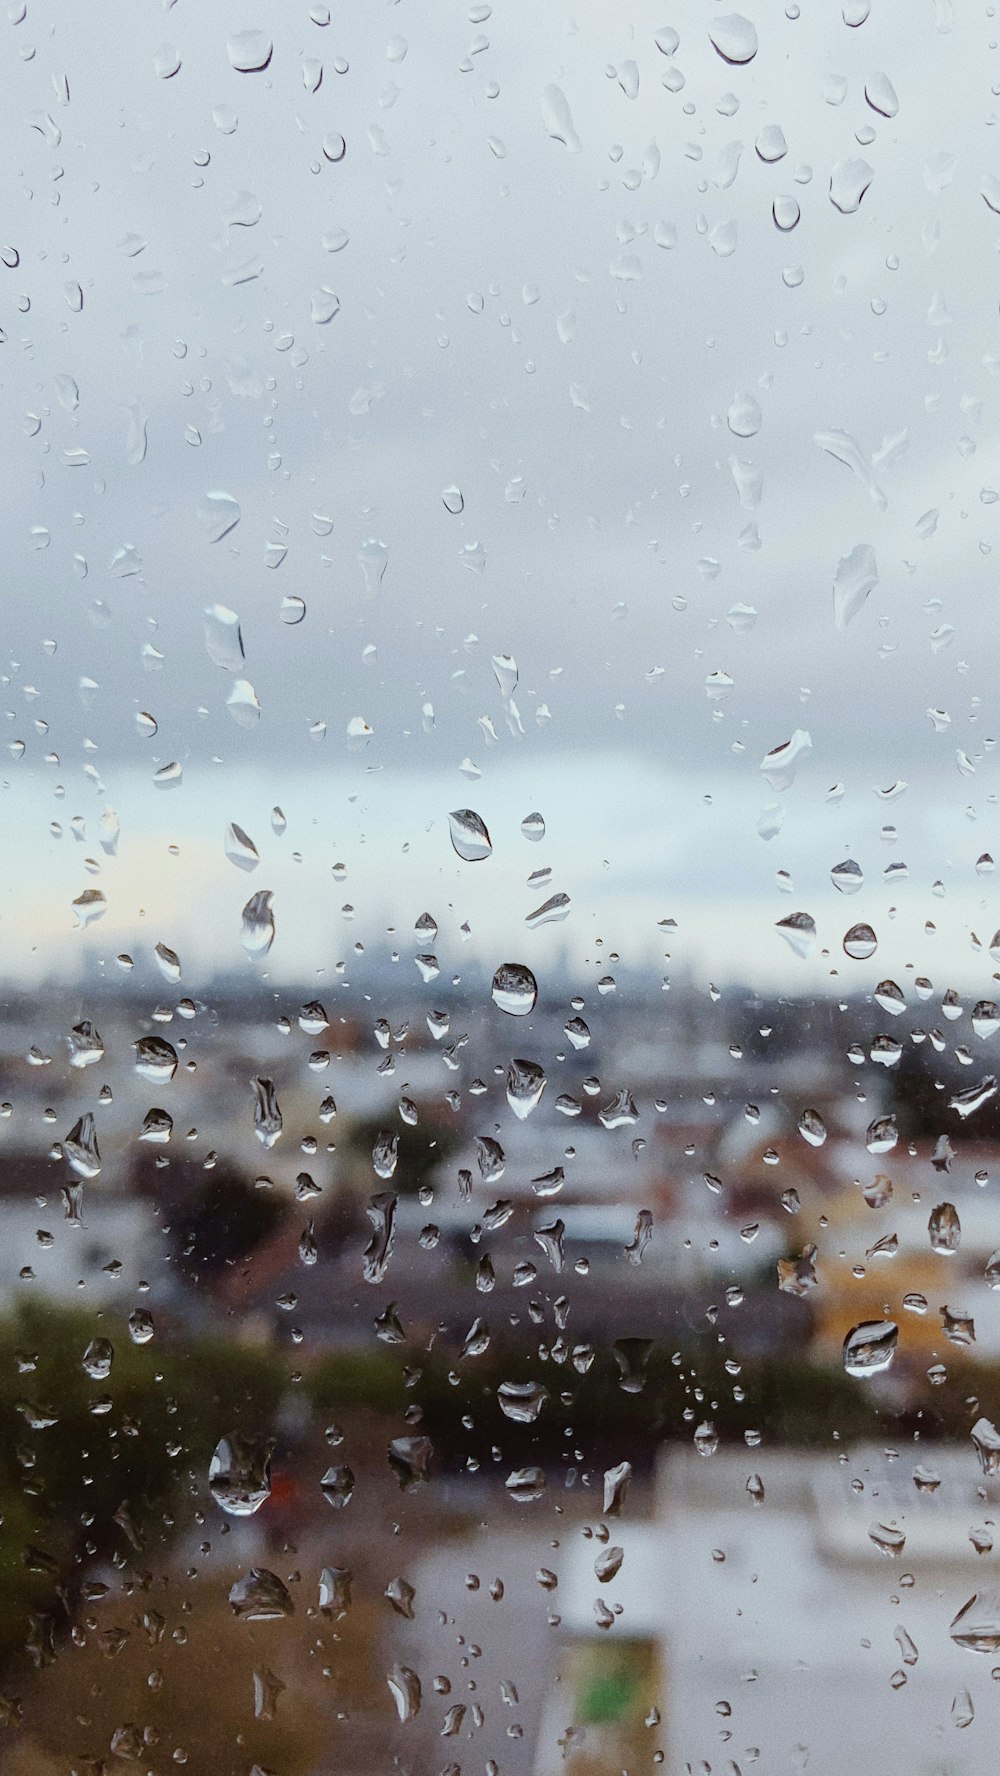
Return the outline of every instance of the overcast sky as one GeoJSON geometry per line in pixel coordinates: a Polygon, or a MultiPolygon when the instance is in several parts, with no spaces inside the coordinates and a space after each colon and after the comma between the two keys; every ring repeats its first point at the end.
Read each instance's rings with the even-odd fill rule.
{"type": "Polygon", "coordinates": [[[821,7],[749,3],[757,54],[734,66],[713,47],[747,44],[720,6],[456,4],[438,0],[322,7],[125,3],[75,7],[10,8],[0,80],[8,136],[2,214],[4,648],[11,661],[7,819],[0,950],[5,966],[33,971],[90,941],[112,954],[155,916],[162,940],[239,960],[239,907],[253,887],[275,889],[277,971],[340,946],[339,906],[352,902],[358,934],[411,923],[434,888],[485,945],[511,948],[536,900],[522,878],[546,865],[573,903],[566,925],[523,940],[658,954],[657,918],[680,917],[687,960],[702,971],[816,985],[849,923],[870,917],[881,948],[864,972],[949,970],[986,990],[992,964],[969,948],[999,925],[975,859],[995,849],[995,701],[998,277],[1000,161],[989,17],[938,5],[821,7]],[[479,808],[496,841],[485,865],[460,864],[446,836],[449,808],[479,808]],[[217,601],[239,614],[246,664],[220,667],[206,648],[202,612],[217,601]],[[760,761],[800,729],[812,743],[789,787],[768,785],[760,761]],[[802,963],[772,928],[797,909],[816,917],[818,953],[802,963]],[[246,826],[265,860],[250,878],[223,857],[226,820],[246,826]],[[844,628],[835,625],[834,575],[855,550],[842,586],[878,580],[844,628]],[[72,898],[98,885],[109,911],[85,939],[73,934],[72,898]],[[829,867],[851,854],[864,866],[866,889],[848,902],[830,886],[829,867]],[[98,848],[96,821],[109,803],[122,821],[117,858],[98,848]],[[492,656],[517,661],[516,717],[506,708],[492,656]],[[243,727],[225,707],[241,679],[261,707],[243,727]],[[525,843],[518,822],[536,806],[549,824],[544,845],[525,843]],[[155,790],[155,770],[181,762],[179,787],[155,790]],[[910,878],[884,888],[883,868],[902,857],[910,878]],[[274,800],[291,818],[282,841],[269,832],[274,800]],[[373,731],[355,750],[346,741],[353,717],[373,731]]]}

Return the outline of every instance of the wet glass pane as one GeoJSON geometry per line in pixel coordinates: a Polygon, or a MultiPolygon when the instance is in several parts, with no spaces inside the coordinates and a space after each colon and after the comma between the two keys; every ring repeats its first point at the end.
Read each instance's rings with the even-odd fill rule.
{"type": "Polygon", "coordinates": [[[187,1766],[217,1776],[747,1776],[751,1773],[983,1776],[994,1767],[1000,1651],[1000,1182],[995,645],[1000,81],[994,8],[866,0],[553,6],[454,0],[289,5],[11,0],[3,18],[0,282],[4,542],[0,1106],[0,1776],[93,1776],[187,1766]]]}

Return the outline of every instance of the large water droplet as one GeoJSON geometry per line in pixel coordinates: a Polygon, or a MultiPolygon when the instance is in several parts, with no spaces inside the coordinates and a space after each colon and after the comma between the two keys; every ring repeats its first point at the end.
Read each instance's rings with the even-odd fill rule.
{"type": "Polygon", "coordinates": [[[70,1051],[70,1065],[75,1069],[84,1069],[99,1062],[105,1054],[105,1047],[102,1039],[94,1024],[89,1020],[83,1020],[70,1030],[68,1039],[70,1051]]]}
{"type": "Polygon", "coordinates": [[[928,1223],[928,1232],[932,1250],[943,1255],[951,1255],[958,1251],[961,1241],[961,1225],[959,1216],[953,1204],[945,1202],[938,1205],[932,1210],[928,1223]]]}
{"type": "Polygon", "coordinates": [[[831,868],[830,874],[832,883],[842,894],[853,895],[860,890],[864,882],[863,871],[854,859],[847,859],[831,868]]]}
{"type": "Polygon", "coordinates": [[[788,741],[772,749],[765,757],[760,766],[761,773],[772,788],[783,792],[792,782],[799,766],[812,750],[811,737],[807,731],[796,729],[788,741]]]}
{"type": "Polygon", "coordinates": [[[86,1179],[96,1178],[101,1172],[101,1160],[97,1141],[94,1115],[88,1111],[79,1118],[61,1144],[63,1158],[77,1176],[86,1179]]]}
{"type": "Polygon", "coordinates": [[[226,700],[227,711],[236,723],[245,728],[253,728],[259,719],[261,712],[261,707],[253,686],[246,678],[237,678],[233,682],[226,700]]]}
{"type": "Polygon", "coordinates": [[[264,70],[270,62],[273,49],[272,39],[266,31],[258,29],[248,29],[231,35],[227,42],[227,52],[231,67],[237,72],[255,72],[264,70]]]}
{"type": "Polygon", "coordinates": [[[505,1416],[516,1423],[525,1424],[534,1423],[549,1396],[546,1388],[541,1383],[528,1381],[523,1383],[503,1382],[496,1392],[501,1409],[505,1416]]]}
{"type": "Polygon", "coordinates": [[[994,1655],[1000,1651],[1000,1592],[988,1590],[973,1595],[952,1620],[949,1631],[952,1639],[957,1645],[972,1652],[994,1655]]]}
{"type": "Polygon", "coordinates": [[[251,1083],[254,1096],[254,1128],[257,1138],[265,1148],[270,1149],[281,1136],[283,1129],[283,1120],[272,1079],[265,1077],[254,1077],[251,1083]]]}
{"type": "Polygon", "coordinates": [[[518,963],[503,963],[497,970],[492,981],[492,997],[495,1004],[503,1011],[513,1016],[526,1016],[533,1010],[537,997],[537,984],[535,976],[526,965],[518,963]]]}
{"type": "Polygon", "coordinates": [[[542,113],[544,127],[551,138],[563,144],[569,153],[580,153],[581,144],[574,127],[568,102],[561,88],[554,84],[546,87],[543,92],[542,113]]]}
{"type": "Polygon", "coordinates": [[[894,1321],[862,1321],[848,1333],[843,1346],[843,1363],[847,1374],[857,1378],[867,1378],[889,1369],[896,1352],[899,1328],[894,1321]]]}
{"type": "MultiPolygon", "coordinates": [[[[393,1249],[397,1197],[389,1193],[379,1193],[371,1197],[366,1208],[366,1214],[373,1231],[363,1259],[363,1272],[365,1280],[371,1284],[380,1284],[384,1278],[393,1249]]],[[[392,1169],[395,1170],[395,1151],[392,1156],[392,1169]]],[[[392,1175],[382,1172],[381,1176],[392,1175]]],[[[383,1135],[380,1140],[388,1139],[383,1135]]]]}
{"type": "Polygon", "coordinates": [[[742,393],[735,397],[727,412],[727,423],[730,430],[734,435],[743,438],[754,436],[759,432],[762,421],[761,407],[758,401],[748,393],[742,393]]]}
{"type": "Polygon", "coordinates": [[[92,1380],[105,1381],[109,1376],[114,1362],[114,1347],[107,1338],[98,1337],[90,1341],[82,1357],[82,1369],[92,1380]]]}
{"type": "Polygon", "coordinates": [[[850,958],[860,960],[867,960],[877,949],[877,937],[871,926],[865,923],[853,925],[846,933],[843,940],[843,949],[850,958]]]}
{"type": "Polygon", "coordinates": [[[387,1675],[386,1682],[395,1703],[399,1720],[403,1725],[415,1719],[420,1710],[422,1690],[419,1676],[411,1668],[396,1663],[387,1675]]]}
{"type": "Polygon", "coordinates": [[[709,38],[720,57],[731,65],[743,65],[754,59],[758,49],[758,38],[756,29],[750,20],[739,14],[732,14],[714,19],[709,28],[709,38]]]}
{"type": "Polygon", "coordinates": [[[451,812],[448,816],[451,842],[456,853],[462,860],[470,862],[484,860],[492,854],[492,844],[488,830],[480,815],[471,809],[462,809],[451,812]]]}
{"type": "Polygon", "coordinates": [[[547,1083],[546,1076],[541,1066],[532,1060],[512,1059],[507,1068],[506,1083],[507,1101],[518,1120],[525,1120],[538,1104],[547,1083]]]}
{"type": "Polygon", "coordinates": [[[777,922],[775,928],[782,936],[796,955],[804,959],[811,955],[815,947],[817,933],[815,922],[811,915],[803,912],[796,912],[777,922]]]}
{"type": "Polygon", "coordinates": [[[197,506],[197,516],[206,540],[211,543],[216,543],[224,537],[239,523],[241,516],[241,507],[234,497],[222,491],[215,490],[204,493],[197,506]]]}
{"type": "Polygon", "coordinates": [[[836,629],[843,631],[865,603],[870,593],[879,582],[879,578],[874,550],[869,544],[859,544],[838,562],[833,585],[834,618],[836,629]]]}
{"type": "Polygon", "coordinates": [[[271,1494],[270,1460],[274,1442],[270,1439],[249,1437],[235,1433],[220,1439],[210,1460],[208,1478],[211,1495],[220,1508],[232,1517],[247,1517],[257,1512],[271,1494]]]}
{"type": "Polygon", "coordinates": [[[384,542],[375,538],[367,538],[358,550],[358,561],[362,571],[367,597],[374,597],[378,591],[386,571],[388,556],[388,551],[384,542]]]}
{"type": "Polygon", "coordinates": [[[861,158],[847,158],[837,163],[831,172],[829,190],[831,202],[842,214],[850,214],[857,211],[874,176],[874,169],[861,158]]]}
{"type": "Polygon", "coordinates": [[[275,922],[272,908],[273,892],[266,890],[259,890],[251,897],[243,908],[242,919],[241,944],[250,957],[264,956],[270,949],[275,937],[275,922]]]}
{"type": "Polygon", "coordinates": [[[429,1479],[429,1466],[433,1453],[433,1446],[429,1437],[417,1435],[394,1438],[389,1444],[388,1453],[389,1464],[402,1490],[407,1491],[429,1479]]]}
{"type": "Polygon", "coordinates": [[[294,1603],[288,1590],[280,1578],[268,1569],[252,1568],[232,1584],[229,1594],[229,1601],[235,1616],[248,1621],[269,1621],[291,1616],[294,1612],[294,1603]]]}
{"type": "Polygon", "coordinates": [[[206,650],[213,664],[232,672],[239,672],[244,664],[245,656],[239,618],[236,612],[221,604],[214,604],[205,608],[203,621],[206,650]]]}
{"type": "Polygon", "coordinates": [[[133,1042],[136,1072],[155,1083],[169,1082],[174,1076],[178,1065],[178,1056],[172,1045],[160,1037],[145,1037],[133,1042]]]}

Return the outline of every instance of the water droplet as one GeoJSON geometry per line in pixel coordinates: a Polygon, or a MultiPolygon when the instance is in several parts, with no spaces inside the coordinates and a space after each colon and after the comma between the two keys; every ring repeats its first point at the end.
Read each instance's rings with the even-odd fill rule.
{"type": "Polygon", "coordinates": [[[502,1411],[507,1418],[518,1424],[530,1424],[536,1421],[549,1395],[547,1389],[539,1383],[530,1381],[525,1383],[503,1382],[497,1390],[497,1397],[502,1411]]]}
{"type": "Polygon", "coordinates": [[[796,912],[777,922],[775,928],[784,938],[796,955],[804,959],[811,955],[815,947],[817,933],[814,919],[808,913],[796,912]]]}
{"type": "Polygon", "coordinates": [[[530,842],[538,842],[545,837],[546,827],[543,816],[537,812],[532,812],[525,816],[521,823],[521,834],[530,842]]]}
{"type": "Polygon", "coordinates": [[[866,101],[873,110],[887,118],[893,118],[898,114],[899,104],[895,90],[887,75],[883,73],[874,73],[867,78],[864,89],[866,101]]]}
{"type": "Polygon", "coordinates": [[[622,1390],[632,1394],[640,1392],[644,1388],[648,1361],[653,1345],[653,1339],[635,1337],[625,1337],[612,1342],[612,1351],[619,1374],[619,1384],[622,1390]]]}
{"type": "Polygon", "coordinates": [[[714,19],[709,29],[710,41],[722,59],[731,65],[744,65],[752,61],[758,51],[758,38],[756,29],[750,20],[739,14],[733,14],[714,19]]]}
{"type": "Polygon", "coordinates": [[[398,1144],[399,1138],[397,1134],[382,1131],[377,1135],[372,1152],[372,1162],[376,1175],[384,1179],[390,1179],[395,1172],[398,1156],[398,1144]]]}
{"type": "Polygon", "coordinates": [[[765,757],[760,766],[761,773],[770,786],[777,791],[782,791],[789,787],[793,781],[799,766],[812,750],[811,737],[808,732],[796,729],[788,741],[772,749],[765,757]]]}
{"type": "Polygon", "coordinates": [[[743,438],[754,436],[761,429],[762,417],[760,405],[754,397],[748,393],[742,393],[735,397],[727,412],[727,423],[730,430],[734,435],[743,438]]]}
{"type": "Polygon", "coordinates": [[[378,592],[386,571],[388,559],[388,551],[385,543],[375,538],[369,538],[364,541],[359,549],[357,558],[362,571],[366,595],[373,598],[378,592]]]}
{"type": "Polygon", "coordinates": [[[243,909],[242,920],[241,943],[247,954],[253,958],[268,954],[274,940],[276,927],[272,908],[273,892],[259,889],[248,901],[243,909]]]}
{"type": "Polygon", "coordinates": [[[319,325],[326,325],[340,312],[341,304],[339,296],[327,286],[320,286],[312,293],[310,301],[310,318],[313,323],[319,325]]]}
{"type": "Polygon", "coordinates": [[[991,1075],[986,1075],[976,1085],[951,1096],[948,1101],[949,1107],[955,1109],[963,1119],[970,1115],[997,1094],[997,1079],[991,1075]]]}
{"type": "Polygon", "coordinates": [[[544,89],[542,103],[542,115],[544,126],[550,138],[563,144],[569,153],[575,154],[581,152],[581,144],[574,128],[568,102],[561,88],[553,84],[544,89]]]}
{"type": "Polygon", "coordinates": [[[344,1509],[349,1503],[353,1495],[355,1483],[355,1476],[349,1466],[341,1464],[329,1467],[321,1477],[320,1488],[324,1498],[333,1509],[344,1509]]]}
{"type": "Polygon", "coordinates": [[[275,1620],[291,1616],[294,1612],[294,1603],[288,1590],[280,1578],[268,1569],[252,1568],[232,1584],[229,1594],[229,1602],[236,1617],[252,1622],[275,1620]]]}
{"type": "Polygon", "coordinates": [[[151,1313],[144,1309],[136,1308],[131,1313],[127,1322],[130,1338],[134,1344],[141,1346],[151,1342],[155,1334],[155,1328],[151,1313]]]}
{"type": "Polygon", "coordinates": [[[798,1257],[777,1260],[778,1287],[780,1291],[801,1298],[805,1297],[810,1291],[818,1286],[815,1264],[817,1249],[815,1245],[807,1244],[798,1257]]]}
{"type": "Polygon", "coordinates": [[[624,1248],[624,1257],[633,1265],[641,1264],[644,1254],[652,1239],[653,1233],[653,1215],[648,1209],[640,1209],[637,1213],[632,1239],[624,1248]]]}
{"type": "Polygon", "coordinates": [[[813,1147],[823,1146],[827,1138],[827,1129],[824,1121],[819,1112],[812,1108],[806,1108],[799,1118],[798,1129],[803,1138],[813,1147]]]}
{"type": "Polygon", "coordinates": [[[272,40],[267,32],[259,29],[249,29],[231,35],[227,42],[227,52],[231,67],[237,72],[256,72],[266,69],[271,59],[273,48],[272,40]]]}
{"type": "Polygon", "coordinates": [[[704,1421],[696,1427],[693,1437],[694,1446],[700,1456],[707,1458],[714,1456],[718,1449],[719,1439],[715,1425],[710,1421],[704,1421]]]}
{"type": "Polygon", "coordinates": [[[848,859],[832,867],[830,873],[831,881],[841,894],[850,895],[857,893],[863,887],[864,877],[861,868],[853,859],[848,859]]]}
{"type": "Polygon", "coordinates": [[[72,901],[72,905],[76,920],[76,929],[84,929],[102,917],[107,910],[107,899],[102,891],[95,889],[86,889],[72,901]]]}
{"type": "Polygon", "coordinates": [[[95,1338],[88,1344],[82,1358],[82,1369],[92,1380],[104,1381],[109,1377],[114,1361],[114,1347],[107,1338],[95,1338]]]}
{"type": "MultiPolygon", "coordinates": [[[[954,1696],[951,1708],[951,1714],[953,1725],[959,1729],[963,1729],[971,1725],[975,1717],[974,1706],[968,1689],[964,1688],[954,1696]]],[[[992,1547],[992,1537],[989,1543],[992,1547]]]]}
{"type": "Polygon", "coordinates": [[[331,1614],[336,1617],[346,1613],[351,1604],[351,1590],[352,1574],[350,1569],[327,1566],[321,1570],[319,1578],[318,1606],[322,1612],[331,1614]]]}
{"type": "Polygon", "coordinates": [[[869,924],[861,923],[853,926],[846,932],[843,941],[843,948],[848,957],[859,960],[866,960],[873,955],[877,947],[877,939],[874,931],[869,924]]]}
{"type": "Polygon", "coordinates": [[[241,510],[239,503],[230,495],[221,491],[208,491],[197,504],[197,515],[205,539],[210,543],[216,543],[228,534],[240,522],[241,510]]]}
{"type": "Polygon", "coordinates": [[[489,833],[481,817],[472,809],[461,809],[450,813],[448,817],[452,847],[462,860],[471,862],[484,860],[492,854],[492,844],[489,833]]]}
{"type": "Polygon", "coordinates": [[[518,1120],[525,1120],[538,1104],[547,1082],[544,1070],[536,1062],[522,1059],[512,1059],[507,1068],[506,1083],[507,1101],[518,1120]]]}
{"type": "Polygon", "coordinates": [[[529,929],[536,929],[546,924],[561,922],[568,916],[571,904],[569,896],[561,892],[552,896],[526,916],[525,923],[529,929]]]}
{"type": "Polygon", "coordinates": [[[831,172],[829,190],[831,202],[842,214],[851,214],[858,210],[874,176],[874,169],[861,158],[847,158],[837,163],[831,172]]]}
{"type": "Polygon", "coordinates": [[[386,1682],[395,1703],[399,1721],[405,1725],[415,1719],[420,1709],[422,1692],[420,1678],[411,1668],[396,1663],[387,1675],[386,1682]]]}
{"type": "Polygon", "coordinates": [[[792,231],[797,225],[800,219],[801,213],[798,201],[790,194],[776,196],[772,204],[772,215],[776,228],[783,233],[792,231]]]}
{"type": "Polygon", "coordinates": [[[900,1016],[906,1007],[906,1001],[902,991],[896,982],[887,979],[879,982],[874,991],[873,997],[879,1006],[893,1016],[900,1016]]]}
{"type": "Polygon", "coordinates": [[[875,1522],[868,1529],[869,1540],[887,1557],[895,1558],[905,1549],[906,1533],[894,1525],[887,1525],[875,1522]]]}
{"type": "Polygon", "coordinates": [[[104,1057],[105,1047],[102,1039],[94,1024],[89,1020],[83,1020],[70,1029],[68,1039],[70,1054],[70,1065],[75,1069],[83,1069],[97,1063],[104,1057]]]}
{"type": "Polygon", "coordinates": [[[879,582],[875,553],[870,544],[859,544],[839,561],[834,578],[833,595],[835,627],[842,632],[862,607],[873,589],[879,582]]]}
{"type": "Polygon", "coordinates": [[[272,1079],[265,1077],[254,1077],[251,1082],[254,1099],[254,1128],[257,1138],[266,1149],[270,1149],[277,1141],[283,1132],[283,1120],[272,1079]]]}
{"type": "Polygon", "coordinates": [[[625,1087],[618,1091],[613,1099],[598,1112],[598,1119],[604,1128],[612,1130],[635,1123],[638,1119],[638,1110],[631,1092],[625,1087]]]}
{"type": "Polygon", "coordinates": [[[620,1546],[610,1546],[600,1552],[595,1560],[594,1567],[595,1576],[601,1584],[609,1582],[616,1576],[624,1561],[624,1549],[620,1546]]]}
{"type": "Polygon", "coordinates": [[[211,1495],[221,1509],[231,1516],[246,1517],[257,1512],[271,1494],[271,1471],[270,1466],[273,1443],[272,1439],[249,1437],[235,1433],[220,1439],[210,1460],[208,1478],[211,1495]]]}
{"type": "Polygon", "coordinates": [[[949,1631],[952,1639],[959,1646],[972,1652],[994,1655],[1000,1651],[1000,1594],[992,1590],[973,1595],[952,1620],[949,1631]]]}
{"type": "Polygon", "coordinates": [[[389,1444],[388,1453],[389,1464],[402,1490],[407,1491],[429,1479],[429,1466],[433,1453],[433,1445],[427,1436],[405,1436],[393,1439],[389,1444]]]}
{"type": "Polygon", "coordinates": [[[178,1063],[178,1056],[171,1044],[159,1037],[144,1037],[132,1044],[135,1054],[135,1070],[143,1077],[157,1083],[169,1082],[174,1076],[178,1063]]]}
{"type": "Polygon", "coordinates": [[[306,615],[306,605],[304,600],[297,596],[289,595],[282,598],[279,608],[279,614],[282,622],[288,626],[295,626],[302,622],[306,615]]]}
{"type": "Polygon", "coordinates": [[[898,1338],[898,1326],[894,1321],[863,1321],[848,1333],[843,1346],[843,1362],[846,1373],[857,1378],[867,1378],[888,1369],[895,1355],[898,1338]]]}
{"type": "Polygon", "coordinates": [[[464,509],[464,500],[461,490],[455,485],[449,485],[443,491],[441,497],[446,510],[453,515],[460,515],[464,509]]]}
{"type": "Polygon", "coordinates": [[[77,1176],[86,1179],[92,1179],[98,1176],[101,1170],[101,1160],[97,1141],[94,1115],[88,1111],[79,1118],[61,1144],[63,1158],[77,1176]]]}
{"type": "MultiPolygon", "coordinates": [[[[366,1208],[367,1218],[372,1228],[372,1235],[364,1254],[363,1273],[366,1283],[380,1284],[385,1276],[393,1249],[397,1198],[389,1193],[377,1193],[370,1198],[366,1208]]],[[[395,1170],[395,1151],[392,1156],[392,1169],[395,1170]]]]}
{"type": "Polygon", "coordinates": [[[203,621],[206,650],[213,664],[231,672],[239,672],[244,663],[245,657],[239,618],[236,612],[221,604],[215,604],[205,608],[203,621]]]}
{"type": "Polygon", "coordinates": [[[529,1466],[513,1470],[506,1478],[505,1488],[509,1496],[517,1503],[524,1504],[534,1502],[543,1495],[546,1485],[546,1477],[543,1469],[536,1466],[529,1466]]]}
{"type": "Polygon", "coordinates": [[[603,1515],[608,1516],[619,1516],[623,1508],[632,1476],[632,1468],[630,1463],[625,1461],[605,1471],[603,1482],[603,1515]]]}
{"type": "Polygon", "coordinates": [[[928,1222],[928,1230],[932,1251],[946,1255],[952,1255],[959,1249],[961,1238],[961,1223],[956,1209],[953,1204],[945,1202],[938,1205],[933,1209],[928,1222]]]}
{"type": "Polygon", "coordinates": [[[497,970],[492,981],[492,997],[495,1004],[503,1011],[513,1016],[526,1016],[533,1010],[537,999],[537,983],[534,975],[528,967],[519,963],[504,963],[497,970]]]}
{"type": "Polygon", "coordinates": [[[224,851],[228,860],[241,870],[249,872],[257,868],[260,861],[259,855],[253,842],[241,827],[234,823],[227,825],[224,841],[224,851]]]}

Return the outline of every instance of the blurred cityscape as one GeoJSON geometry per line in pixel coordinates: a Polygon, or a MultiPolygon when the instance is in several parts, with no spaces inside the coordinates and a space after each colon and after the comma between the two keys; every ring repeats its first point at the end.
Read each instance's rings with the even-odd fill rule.
{"type": "Polygon", "coordinates": [[[990,1736],[977,1737],[965,1650],[947,1632],[992,1550],[1000,1437],[989,1421],[1000,1375],[994,1214],[1000,1127],[983,1058],[1000,1023],[996,1006],[918,984],[811,1002],[651,980],[612,961],[586,997],[514,963],[447,982],[433,958],[434,921],[425,914],[414,930],[415,987],[395,964],[295,990],[223,979],[189,999],[172,951],[87,968],[79,983],[5,1004],[0,1169],[2,1199],[3,1730],[0,1769],[14,1776],[190,1762],[223,1773],[478,1769],[513,1776],[693,1770],[880,1768],[939,1775],[991,1769],[990,1736]],[[890,1696],[896,1761],[865,1761],[866,1713],[890,1696]],[[846,1733],[830,1732],[848,1696],[869,1698],[846,1733]],[[848,1360],[858,1326],[876,1354],[848,1360]]]}

